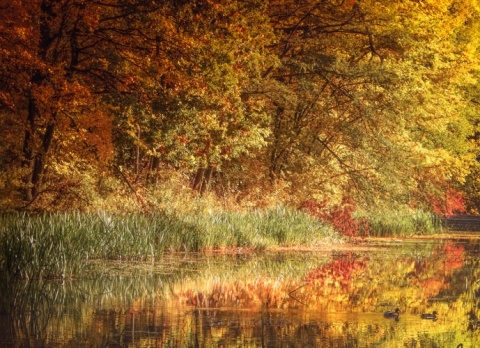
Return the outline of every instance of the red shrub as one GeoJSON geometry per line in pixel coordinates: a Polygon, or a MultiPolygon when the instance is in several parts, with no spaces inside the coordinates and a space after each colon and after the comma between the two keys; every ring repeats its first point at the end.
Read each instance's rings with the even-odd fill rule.
{"type": "Polygon", "coordinates": [[[309,212],[311,215],[316,217],[320,220],[330,224],[337,230],[347,236],[353,237],[359,235],[360,231],[366,232],[369,228],[365,220],[360,220],[353,217],[352,214],[355,210],[355,204],[351,198],[343,198],[341,205],[333,207],[333,209],[326,210],[326,201],[320,202],[314,200],[310,200],[303,203],[301,207],[309,212]]]}
{"type": "Polygon", "coordinates": [[[466,211],[465,206],[465,201],[463,197],[463,193],[453,189],[448,188],[443,199],[440,199],[436,197],[431,197],[430,202],[435,213],[441,215],[448,217],[458,214],[464,213],[466,211]]]}

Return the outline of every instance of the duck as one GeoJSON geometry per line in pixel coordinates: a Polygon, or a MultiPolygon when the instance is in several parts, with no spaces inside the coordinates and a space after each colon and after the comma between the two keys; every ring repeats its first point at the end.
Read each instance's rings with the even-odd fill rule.
{"type": "Polygon", "coordinates": [[[384,317],[387,318],[393,318],[398,319],[400,311],[399,308],[396,308],[395,311],[388,311],[384,313],[384,317]]]}
{"type": "Polygon", "coordinates": [[[423,319],[427,319],[435,321],[437,320],[437,314],[439,314],[435,311],[431,312],[433,313],[425,313],[421,314],[421,318],[423,319]]]}

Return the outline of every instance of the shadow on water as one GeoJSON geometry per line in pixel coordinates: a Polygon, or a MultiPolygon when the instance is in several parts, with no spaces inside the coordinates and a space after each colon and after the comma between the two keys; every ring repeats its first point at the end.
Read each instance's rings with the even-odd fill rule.
{"type": "Polygon", "coordinates": [[[23,347],[60,347],[64,346],[87,347],[363,347],[456,347],[460,342],[465,347],[476,347],[479,342],[478,315],[480,303],[480,241],[462,234],[446,239],[369,242],[350,250],[344,246],[340,250],[218,255],[186,254],[168,254],[159,262],[150,264],[127,262],[92,263],[92,268],[76,280],[64,281],[49,280],[34,282],[20,281],[1,285],[0,346],[23,347]],[[384,318],[383,312],[400,308],[399,321],[384,318]],[[420,314],[438,312],[437,320],[422,320],[420,314]]]}

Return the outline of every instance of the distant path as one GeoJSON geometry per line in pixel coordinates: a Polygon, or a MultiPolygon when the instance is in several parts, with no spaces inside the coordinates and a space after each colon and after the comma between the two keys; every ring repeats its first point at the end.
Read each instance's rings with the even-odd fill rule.
{"type": "Polygon", "coordinates": [[[459,231],[480,231],[480,216],[458,215],[460,216],[455,216],[447,218],[443,218],[442,221],[445,227],[450,230],[459,231]]]}

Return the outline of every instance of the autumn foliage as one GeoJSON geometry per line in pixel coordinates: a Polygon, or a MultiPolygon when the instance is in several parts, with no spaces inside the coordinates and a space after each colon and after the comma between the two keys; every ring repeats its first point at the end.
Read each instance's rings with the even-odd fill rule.
{"type": "Polygon", "coordinates": [[[462,192],[450,188],[445,190],[445,196],[443,200],[437,197],[431,197],[431,203],[433,210],[435,213],[443,216],[450,217],[457,214],[465,213],[465,201],[462,192]]]}
{"type": "Polygon", "coordinates": [[[273,200],[305,208],[349,235],[357,235],[364,225],[351,217],[355,207],[392,203],[426,207],[445,216],[463,211],[463,201],[476,194],[466,186],[475,182],[472,176],[478,169],[478,92],[479,4],[466,0],[460,7],[456,1],[277,1],[160,1],[0,0],[0,208],[59,209],[96,209],[115,206],[144,210],[154,209],[162,187],[178,192],[188,187],[191,195],[211,193],[230,206],[258,207],[273,200]],[[319,202],[333,208],[328,213],[319,202]]]}
{"type": "Polygon", "coordinates": [[[352,199],[343,199],[342,204],[328,208],[325,201],[320,203],[312,200],[302,203],[301,208],[309,212],[309,214],[316,217],[322,221],[329,223],[336,229],[347,236],[354,237],[367,233],[369,229],[366,219],[358,219],[353,216],[356,207],[352,199]]]}

